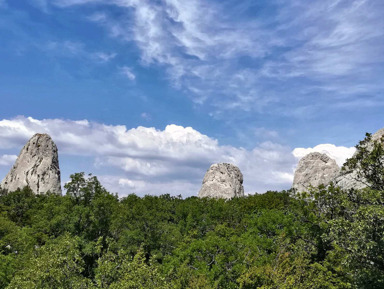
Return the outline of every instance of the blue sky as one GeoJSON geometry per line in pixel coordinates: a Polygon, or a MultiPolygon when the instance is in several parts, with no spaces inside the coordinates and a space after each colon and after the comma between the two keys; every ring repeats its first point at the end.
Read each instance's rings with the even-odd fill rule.
{"type": "Polygon", "coordinates": [[[95,173],[109,189],[124,195],[131,192],[157,194],[165,192],[187,196],[196,194],[206,170],[212,162],[234,162],[243,172],[246,192],[262,192],[268,189],[289,189],[297,159],[311,149],[326,152],[341,162],[353,152],[352,146],[368,132],[373,132],[383,127],[384,19],[384,2],[377,0],[265,1],[93,0],[0,0],[0,177],[4,177],[22,146],[34,132],[48,132],[59,147],[63,182],[67,181],[70,173],[82,171],[95,173]]]}

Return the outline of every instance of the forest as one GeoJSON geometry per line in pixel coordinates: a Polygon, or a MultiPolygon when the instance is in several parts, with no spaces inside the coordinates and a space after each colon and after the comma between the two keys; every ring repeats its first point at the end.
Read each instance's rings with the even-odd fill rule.
{"type": "Polygon", "coordinates": [[[120,288],[277,288],[384,288],[384,208],[383,165],[378,162],[384,154],[381,145],[370,151],[363,150],[348,162],[349,167],[357,166],[360,172],[371,185],[364,189],[343,191],[333,186],[313,188],[306,193],[296,194],[290,191],[270,192],[230,200],[174,196],[168,195],[139,197],[133,194],[121,198],[107,191],[95,176],[78,173],[71,175],[71,180],[65,185],[66,195],[53,194],[35,195],[28,187],[12,192],[1,191],[0,196],[0,288],[120,288]]]}

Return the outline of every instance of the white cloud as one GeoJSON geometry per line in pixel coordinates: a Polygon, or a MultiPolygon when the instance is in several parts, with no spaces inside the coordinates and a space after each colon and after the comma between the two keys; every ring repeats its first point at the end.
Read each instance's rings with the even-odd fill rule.
{"type": "Polygon", "coordinates": [[[142,118],[146,120],[151,120],[151,115],[149,113],[145,112],[143,112],[142,114],[141,112],[141,116],[140,114],[141,118],[142,118]]]}
{"type": "Polygon", "coordinates": [[[101,51],[92,52],[84,43],[77,41],[65,40],[60,41],[50,41],[42,45],[38,45],[37,47],[45,52],[49,53],[54,56],[68,58],[77,58],[103,64],[107,63],[114,59],[118,54],[113,52],[109,53],[101,51]]]}
{"type": "Polygon", "coordinates": [[[116,57],[118,55],[115,53],[107,53],[101,52],[97,52],[93,54],[96,59],[101,62],[104,63],[108,62],[116,57]]]}
{"type": "MultiPolygon", "coordinates": [[[[191,128],[174,125],[169,125],[163,130],[147,127],[140,127],[129,129],[122,125],[108,125],[82,120],[78,121],[55,119],[47,119],[39,120],[20,116],[11,120],[0,120],[0,146],[4,149],[13,149],[18,151],[34,133],[49,133],[58,146],[61,160],[73,156],[89,157],[94,165],[88,168],[89,172],[95,173],[110,190],[118,192],[122,195],[132,192],[140,194],[150,193],[155,194],[165,193],[180,194],[184,196],[196,195],[200,187],[204,174],[211,164],[221,162],[228,162],[237,165],[241,170],[244,176],[244,186],[247,193],[264,192],[268,190],[289,189],[292,183],[294,170],[299,158],[312,151],[324,152],[336,159],[339,164],[352,155],[354,149],[326,144],[307,149],[301,148],[294,149],[272,142],[263,142],[249,150],[239,147],[220,145],[218,141],[191,128]],[[111,171],[116,172],[111,175],[111,171]]],[[[65,171],[77,172],[76,163],[72,163],[65,171]]],[[[14,156],[3,158],[9,161],[14,160],[14,156]]]]}
{"type": "MultiPolygon", "coordinates": [[[[192,99],[198,104],[215,97],[211,104],[223,108],[223,106],[244,108],[263,105],[266,100],[252,89],[257,79],[257,73],[244,71],[233,72],[232,61],[241,56],[247,56],[259,58],[267,54],[271,40],[270,34],[260,29],[259,24],[254,22],[244,23],[226,22],[219,7],[199,0],[185,1],[167,0],[160,4],[151,1],[125,0],[108,1],[108,5],[115,5],[126,12],[126,17],[120,19],[110,16],[106,13],[98,12],[90,16],[89,20],[104,26],[108,29],[111,36],[135,43],[141,50],[141,60],[144,65],[158,64],[164,66],[172,83],[177,87],[186,88],[193,94],[192,99]],[[248,73],[247,79],[242,79],[237,76],[248,73]]],[[[100,1],[87,1],[86,3],[100,3],[100,1]]],[[[63,1],[67,7],[72,2],[63,1]]],[[[83,1],[76,1],[72,4],[79,4],[83,1]]]]}
{"type": "Polygon", "coordinates": [[[122,67],[120,69],[121,74],[123,75],[131,81],[134,81],[136,78],[135,74],[133,73],[131,68],[126,66],[122,67]]]}
{"type": "Polygon", "coordinates": [[[174,180],[162,182],[152,182],[137,180],[133,180],[122,177],[106,175],[97,177],[102,183],[102,184],[108,188],[111,192],[115,193],[120,192],[119,196],[122,196],[121,192],[126,192],[138,194],[138,195],[151,194],[161,195],[162,194],[181,195],[185,197],[190,196],[195,196],[200,188],[200,184],[192,183],[187,181],[179,180],[174,180]]]}
{"type": "MultiPolygon", "coordinates": [[[[288,147],[270,142],[262,143],[251,150],[229,146],[220,145],[217,140],[211,138],[189,127],[183,127],[175,125],[168,125],[163,131],[152,128],[140,127],[128,129],[124,126],[113,126],[90,122],[85,120],[79,121],[52,119],[39,120],[31,118],[18,117],[13,119],[0,121],[0,145],[4,148],[19,150],[32,135],[37,132],[50,134],[58,146],[61,160],[71,155],[84,156],[94,159],[94,166],[89,168],[90,172],[98,172],[99,176],[107,175],[110,170],[116,171],[113,179],[115,183],[114,188],[120,188],[122,194],[130,192],[133,185],[137,193],[151,193],[164,192],[171,188],[180,189],[179,193],[185,195],[195,195],[200,187],[204,174],[212,163],[223,162],[229,162],[239,166],[244,175],[246,192],[251,193],[264,191],[268,189],[288,189],[293,176],[293,170],[296,160],[288,147]],[[120,181],[125,179],[131,182],[120,181]]],[[[73,173],[77,171],[75,162],[70,169],[73,173]]]]}
{"type": "MultiPolygon", "coordinates": [[[[311,90],[311,98],[321,99],[321,93],[325,93],[324,102],[328,104],[330,99],[344,94],[344,99],[336,99],[335,104],[345,103],[346,98],[368,93],[376,93],[382,90],[383,85],[378,72],[384,62],[383,49],[384,22],[380,12],[384,8],[382,1],[344,0],[337,1],[327,0],[314,3],[302,0],[288,1],[277,1],[275,14],[266,19],[246,16],[241,14],[231,20],[231,14],[245,9],[240,7],[246,3],[231,4],[231,13],[227,12],[228,6],[224,4],[195,0],[186,1],[166,0],[160,2],[145,0],[55,0],[56,4],[62,7],[89,4],[99,5],[98,12],[90,16],[89,20],[106,27],[112,37],[135,43],[140,49],[142,64],[147,65],[162,65],[166,70],[169,78],[174,86],[188,91],[194,101],[199,104],[208,103],[214,107],[213,115],[220,117],[222,111],[262,111],[278,102],[285,102],[288,94],[295,93],[288,98],[299,100],[311,90]],[[276,84],[293,78],[297,79],[294,92],[280,91],[282,86],[276,84]],[[106,8],[112,5],[118,7],[123,13],[118,17],[112,16],[106,8]],[[242,57],[246,59],[247,65],[238,65],[242,57]],[[355,86],[359,82],[359,91],[349,88],[355,86]],[[331,89],[333,94],[326,93],[331,89]]],[[[286,102],[290,106],[305,106],[306,102],[286,102]]]]}
{"type": "Polygon", "coordinates": [[[347,158],[353,157],[352,156],[356,150],[355,147],[336,146],[332,144],[321,144],[311,148],[295,148],[293,151],[293,155],[297,158],[299,159],[310,153],[315,152],[323,153],[334,159],[340,167],[343,165],[347,158]]]}
{"type": "Polygon", "coordinates": [[[48,51],[55,51],[59,52],[64,55],[70,56],[74,55],[76,56],[84,53],[85,52],[84,48],[84,44],[80,42],[75,42],[67,40],[61,42],[53,41],[49,42],[45,47],[48,51]]]}
{"type": "Polygon", "coordinates": [[[16,161],[17,157],[16,155],[9,155],[5,154],[5,155],[0,156],[0,166],[12,166],[15,161],[16,161]]]}
{"type": "Polygon", "coordinates": [[[259,127],[254,129],[255,136],[259,137],[257,138],[268,139],[277,139],[278,137],[278,132],[273,130],[267,129],[263,127],[259,127]]]}
{"type": "Polygon", "coordinates": [[[364,0],[346,1],[337,1],[327,0],[322,2],[303,4],[295,7],[302,12],[297,14],[297,11],[290,11],[298,15],[293,25],[293,29],[303,28],[297,36],[303,39],[303,45],[294,49],[286,54],[287,59],[290,64],[290,69],[294,72],[300,75],[307,75],[309,74],[318,79],[325,78],[332,78],[360,74],[362,69],[366,69],[367,65],[372,69],[371,63],[383,63],[384,57],[380,52],[384,44],[383,37],[384,33],[382,29],[376,29],[383,26],[384,23],[378,11],[384,7],[381,1],[368,1],[364,0]],[[306,24],[311,26],[305,27],[306,24]]]}

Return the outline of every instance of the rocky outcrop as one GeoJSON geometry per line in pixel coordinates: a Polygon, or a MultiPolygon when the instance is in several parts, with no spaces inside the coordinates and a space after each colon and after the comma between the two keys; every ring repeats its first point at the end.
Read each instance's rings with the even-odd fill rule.
{"type": "Polygon", "coordinates": [[[372,135],[372,142],[375,141],[381,141],[381,140],[384,135],[384,128],[382,128],[372,135]]]}
{"type": "Polygon", "coordinates": [[[341,173],[334,179],[334,183],[336,187],[339,187],[344,190],[348,190],[353,188],[356,189],[362,189],[368,186],[367,185],[367,184],[364,179],[363,179],[357,175],[356,171],[353,171],[349,173],[341,173]]]}
{"type": "MultiPolygon", "coordinates": [[[[368,186],[367,181],[363,178],[358,176],[357,172],[353,170],[351,172],[346,166],[337,177],[336,177],[334,181],[335,185],[341,188],[341,189],[348,190],[353,188],[356,189],[362,189],[367,187],[368,186]]],[[[371,140],[368,144],[367,142],[366,147],[369,152],[373,149],[373,145],[374,141],[381,142],[384,135],[384,128],[382,128],[372,135],[371,140]]],[[[351,157],[355,157],[358,152],[357,150],[354,155],[351,157]]]]}
{"type": "Polygon", "coordinates": [[[35,194],[41,194],[49,191],[55,193],[61,194],[61,190],[60,173],[58,157],[58,149],[48,134],[35,134],[27,143],[21,151],[15,163],[10,171],[1,183],[1,188],[5,189],[8,191],[14,191],[25,186],[29,186],[35,194]]]}
{"type": "Polygon", "coordinates": [[[311,187],[317,187],[320,185],[328,185],[339,173],[340,169],[335,161],[325,154],[322,154],[317,152],[313,152],[303,157],[299,162],[296,170],[294,175],[294,179],[292,188],[297,192],[302,192],[306,191],[311,187]]]}
{"type": "Polygon", "coordinates": [[[225,163],[218,164],[214,164],[209,168],[204,177],[201,189],[199,192],[198,197],[201,198],[205,197],[230,199],[236,197],[240,197],[244,196],[243,180],[243,176],[239,168],[231,164],[225,163]]]}

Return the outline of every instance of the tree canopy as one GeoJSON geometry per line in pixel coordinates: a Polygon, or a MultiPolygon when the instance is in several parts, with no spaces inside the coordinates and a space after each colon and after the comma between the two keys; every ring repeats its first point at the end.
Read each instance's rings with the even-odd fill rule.
{"type": "Polygon", "coordinates": [[[384,191],[382,185],[383,174],[379,164],[371,163],[384,153],[376,142],[372,151],[363,151],[347,162],[349,168],[357,167],[371,185],[365,189],[344,191],[334,186],[314,188],[302,196],[292,195],[288,192],[270,192],[230,200],[200,199],[193,197],[185,199],[168,195],[139,197],[133,194],[120,199],[106,190],[95,176],[78,173],[71,175],[71,181],[65,185],[67,193],[64,197],[55,194],[35,195],[27,188],[8,193],[0,192],[0,288],[181,288],[330,288],[384,288],[384,191]]]}

